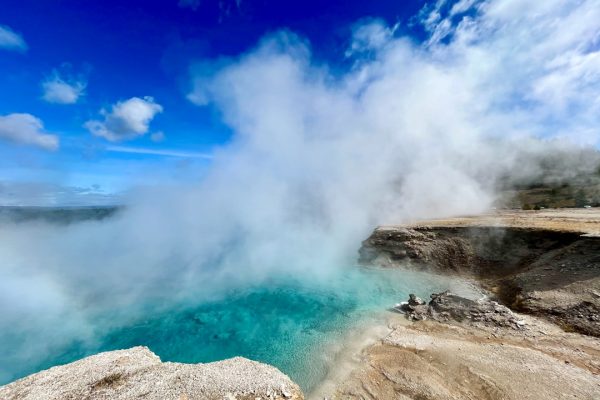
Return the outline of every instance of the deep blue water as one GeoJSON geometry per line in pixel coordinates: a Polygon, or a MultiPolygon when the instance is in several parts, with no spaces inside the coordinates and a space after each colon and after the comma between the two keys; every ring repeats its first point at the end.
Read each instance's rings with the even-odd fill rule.
{"type": "Polygon", "coordinates": [[[102,351],[126,348],[139,345],[147,346],[165,361],[194,363],[215,361],[235,356],[241,356],[271,364],[279,368],[308,391],[324,377],[327,370],[327,345],[339,339],[351,328],[375,313],[380,312],[405,299],[410,291],[426,297],[431,291],[446,289],[445,284],[426,275],[418,273],[356,267],[349,267],[326,279],[304,279],[300,281],[288,278],[280,278],[255,287],[228,293],[219,300],[175,307],[154,315],[150,313],[127,324],[103,333],[93,344],[74,341],[71,345],[18,372],[20,376],[48,367],[73,361],[82,357],[102,351]]]}

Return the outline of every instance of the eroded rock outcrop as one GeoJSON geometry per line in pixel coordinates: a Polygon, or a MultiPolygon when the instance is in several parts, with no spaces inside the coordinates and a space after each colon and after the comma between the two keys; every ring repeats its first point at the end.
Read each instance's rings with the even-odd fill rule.
{"type": "Polygon", "coordinates": [[[16,381],[0,388],[0,400],[48,400],[81,399],[92,400],[109,399],[113,400],[126,399],[186,400],[205,399],[292,399],[296,400],[303,399],[303,395],[299,387],[277,369],[271,366],[239,357],[218,362],[203,364],[187,364],[163,362],[146,347],[136,347],[129,349],[102,353],[68,364],[51,368],[16,381]]]}
{"type": "Polygon", "coordinates": [[[419,225],[378,228],[364,243],[360,253],[362,263],[387,267],[414,268],[475,279],[499,301],[487,298],[468,299],[446,292],[434,294],[426,305],[414,295],[396,308],[406,314],[409,320],[391,313],[387,325],[391,332],[380,341],[360,353],[361,364],[342,380],[329,397],[333,399],[376,399],[469,400],[473,399],[536,400],[560,400],[570,398],[596,400],[600,391],[600,340],[599,319],[600,238],[600,210],[586,211],[553,210],[542,212],[501,212],[483,216],[423,222],[419,225]]]}
{"type": "Polygon", "coordinates": [[[500,301],[512,309],[546,317],[566,329],[600,337],[600,238],[596,236],[584,236],[580,232],[549,230],[541,228],[490,226],[451,226],[423,225],[410,227],[402,226],[377,228],[360,249],[360,259],[361,263],[389,267],[404,267],[426,269],[445,274],[452,273],[475,278],[500,301]]]}
{"type": "Polygon", "coordinates": [[[485,325],[493,327],[499,327],[515,329],[523,329],[526,323],[519,318],[508,308],[488,298],[484,298],[476,300],[468,299],[446,291],[444,292],[431,294],[431,301],[427,304],[417,301],[411,296],[408,301],[397,306],[395,310],[402,312],[412,321],[431,320],[441,322],[447,322],[452,321],[477,326],[485,325]]]}

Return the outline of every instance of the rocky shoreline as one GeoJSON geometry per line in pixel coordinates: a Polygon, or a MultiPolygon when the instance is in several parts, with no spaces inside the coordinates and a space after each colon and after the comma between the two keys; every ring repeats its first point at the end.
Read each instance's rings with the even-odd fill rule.
{"type": "Polygon", "coordinates": [[[482,224],[486,219],[462,219],[448,220],[410,226],[380,227],[364,242],[360,252],[360,260],[363,264],[402,268],[413,268],[474,279],[497,300],[514,310],[546,318],[560,325],[566,330],[600,337],[600,236],[596,235],[600,223],[600,213],[594,210],[583,215],[589,218],[596,215],[596,225],[592,225],[588,218],[581,223],[580,231],[574,230],[577,226],[572,217],[566,224],[569,229],[559,230],[559,216],[550,220],[552,226],[542,226],[533,214],[524,214],[521,223],[503,226],[501,217],[493,223],[482,224]],[[536,221],[529,224],[536,228],[526,226],[528,221],[536,221]]]}
{"type": "Polygon", "coordinates": [[[398,226],[379,227],[364,243],[360,251],[361,262],[366,265],[426,270],[476,281],[486,295],[478,299],[467,299],[447,292],[432,294],[428,304],[413,295],[404,303],[397,305],[394,310],[403,313],[412,322],[391,324],[389,333],[380,342],[361,351],[362,366],[354,370],[328,397],[344,399],[596,399],[600,397],[600,240],[600,213],[596,210],[547,210],[543,212],[502,212],[479,217],[458,218],[398,226]]]}

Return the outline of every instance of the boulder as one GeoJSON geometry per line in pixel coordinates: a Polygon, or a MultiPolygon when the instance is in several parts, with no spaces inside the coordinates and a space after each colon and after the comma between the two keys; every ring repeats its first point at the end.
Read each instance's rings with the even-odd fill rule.
{"type": "Polygon", "coordinates": [[[424,305],[427,303],[418,297],[414,294],[409,294],[409,298],[408,303],[410,306],[415,306],[424,305]]]}
{"type": "Polygon", "coordinates": [[[496,302],[486,298],[475,301],[445,291],[440,293],[435,293],[430,296],[431,300],[428,305],[418,303],[419,298],[413,295],[410,295],[409,301],[401,304],[394,309],[404,313],[409,320],[423,320],[430,319],[441,322],[455,321],[455,322],[487,325],[507,327],[514,329],[524,329],[525,323],[517,318],[510,309],[496,302]]]}

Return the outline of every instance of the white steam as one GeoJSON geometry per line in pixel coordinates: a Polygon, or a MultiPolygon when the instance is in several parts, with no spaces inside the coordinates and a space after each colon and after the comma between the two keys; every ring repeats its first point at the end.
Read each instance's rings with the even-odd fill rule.
{"type": "Polygon", "coordinates": [[[187,98],[199,105],[216,107],[235,134],[232,141],[216,153],[210,173],[194,187],[161,188],[134,193],[124,214],[112,220],[60,227],[37,224],[16,225],[0,230],[0,309],[0,329],[16,324],[25,336],[33,332],[56,332],[49,320],[60,326],[60,333],[39,346],[57,345],[76,336],[92,339],[94,330],[108,321],[97,319],[111,311],[111,323],[119,324],[150,302],[172,302],[218,295],[228,288],[261,283],[277,272],[305,277],[326,277],[332,269],[355,261],[359,244],[377,224],[485,211],[492,203],[498,178],[517,170],[521,177],[537,173],[536,159],[548,149],[598,143],[600,122],[600,83],[598,42],[600,23],[598,0],[523,2],[509,0],[463,1],[444,15],[444,0],[420,13],[433,38],[421,45],[377,21],[357,26],[346,56],[353,66],[343,73],[333,73],[327,65],[313,60],[308,43],[291,33],[281,32],[264,39],[256,48],[234,60],[207,61],[192,67],[194,88],[187,98]],[[523,154],[532,155],[522,167],[523,154]]]}

